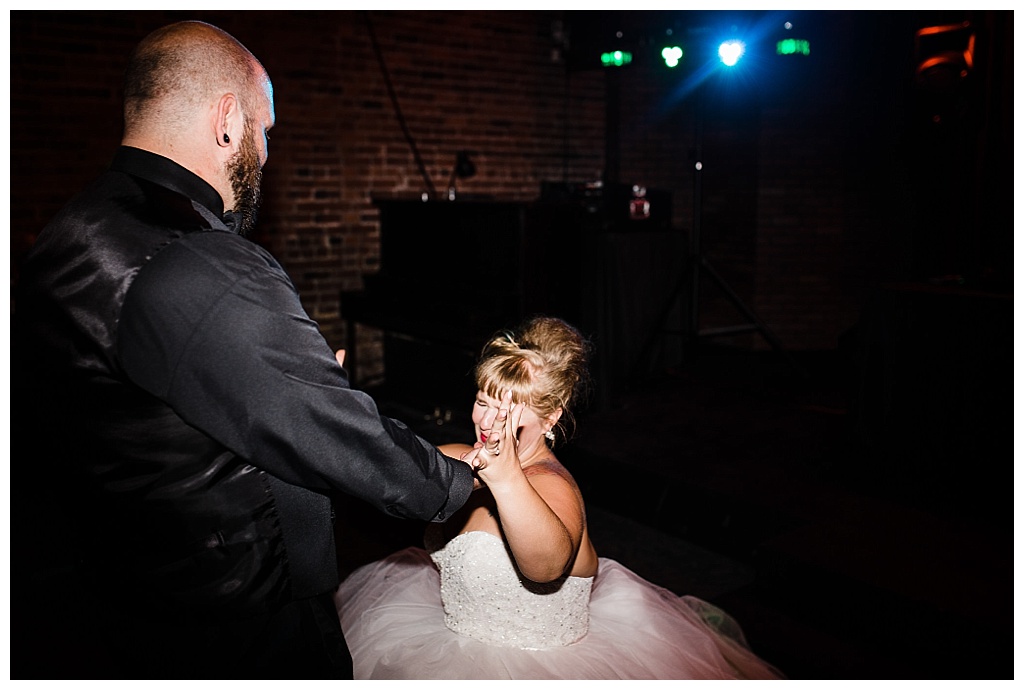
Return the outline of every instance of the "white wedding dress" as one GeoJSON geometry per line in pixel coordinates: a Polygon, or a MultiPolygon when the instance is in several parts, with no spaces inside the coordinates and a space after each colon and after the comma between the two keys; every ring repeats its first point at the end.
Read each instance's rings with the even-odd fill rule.
{"type": "Polygon", "coordinates": [[[662,679],[779,678],[780,673],[749,650],[738,626],[727,614],[701,599],[678,595],[648,582],[612,559],[600,558],[598,574],[592,578],[571,577],[544,586],[521,578],[502,540],[486,532],[467,532],[442,545],[433,544],[428,530],[427,549],[409,548],[355,570],[340,586],[335,597],[344,634],[353,657],[355,679],[662,679]]]}

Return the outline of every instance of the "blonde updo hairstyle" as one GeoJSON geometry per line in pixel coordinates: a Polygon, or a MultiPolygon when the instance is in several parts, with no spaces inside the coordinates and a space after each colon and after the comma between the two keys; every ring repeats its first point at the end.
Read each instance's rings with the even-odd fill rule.
{"type": "Polygon", "coordinates": [[[490,397],[498,398],[511,388],[514,402],[527,404],[543,419],[561,409],[563,413],[553,429],[557,439],[568,441],[575,428],[575,421],[570,408],[583,400],[589,392],[590,383],[588,366],[591,349],[590,344],[577,329],[559,318],[538,316],[527,320],[514,332],[504,332],[495,336],[484,346],[474,374],[477,387],[490,397]]]}

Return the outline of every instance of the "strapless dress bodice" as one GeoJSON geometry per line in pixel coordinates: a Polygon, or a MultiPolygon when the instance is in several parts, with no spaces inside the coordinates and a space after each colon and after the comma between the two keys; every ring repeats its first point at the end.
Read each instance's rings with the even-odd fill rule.
{"type": "Polygon", "coordinates": [[[536,583],[522,576],[502,539],[488,532],[472,531],[460,535],[442,545],[429,537],[426,544],[431,557],[440,572],[442,600],[446,626],[453,631],[492,645],[525,649],[538,649],[567,646],[581,639],[587,634],[589,625],[589,604],[593,579],[568,576],[550,583],[536,583]]]}

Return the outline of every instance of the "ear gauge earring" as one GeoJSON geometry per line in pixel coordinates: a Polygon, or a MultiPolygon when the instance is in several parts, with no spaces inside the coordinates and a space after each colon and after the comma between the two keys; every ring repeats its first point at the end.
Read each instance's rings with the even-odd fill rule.
{"type": "Polygon", "coordinates": [[[223,140],[225,144],[226,144],[230,143],[230,139],[228,134],[226,132],[223,136],[223,140]]]}

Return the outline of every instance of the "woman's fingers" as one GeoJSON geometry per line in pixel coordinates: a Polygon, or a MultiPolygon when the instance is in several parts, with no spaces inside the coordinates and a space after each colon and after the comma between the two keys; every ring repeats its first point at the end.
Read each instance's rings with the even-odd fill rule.
{"type": "Polygon", "coordinates": [[[517,404],[513,406],[506,424],[506,435],[510,444],[515,444],[514,447],[518,448],[518,433],[521,422],[521,418],[525,409],[525,405],[521,404],[517,404]]]}
{"type": "Polygon", "coordinates": [[[502,397],[500,404],[490,428],[485,446],[488,452],[496,455],[501,452],[501,445],[506,433],[512,398],[512,393],[510,389],[502,397]]]}
{"type": "Polygon", "coordinates": [[[476,441],[473,450],[463,456],[463,460],[469,463],[482,481],[499,480],[510,468],[519,466],[516,434],[525,406],[520,404],[513,405],[511,391],[504,394],[497,410],[487,415],[481,423],[481,428],[489,428],[484,442],[476,441]]]}
{"type": "Polygon", "coordinates": [[[477,443],[472,450],[469,451],[459,459],[469,464],[474,471],[487,468],[487,461],[488,453],[485,452],[483,444],[477,443]]]}

